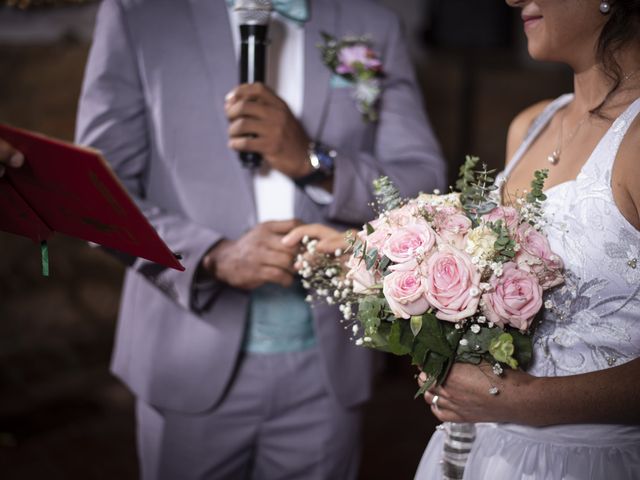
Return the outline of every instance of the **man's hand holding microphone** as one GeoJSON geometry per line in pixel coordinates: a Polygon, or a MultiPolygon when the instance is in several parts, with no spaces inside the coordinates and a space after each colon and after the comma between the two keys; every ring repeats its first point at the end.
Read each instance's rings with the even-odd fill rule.
{"type": "MultiPolygon", "coordinates": [[[[236,2],[236,11],[241,34],[240,63],[240,84],[225,97],[225,111],[229,124],[228,132],[230,148],[239,152],[239,159],[243,167],[254,169],[268,167],[279,171],[293,179],[307,176],[313,169],[308,160],[309,137],[286,103],[264,84],[265,76],[267,35],[271,4],[266,0],[245,0],[236,2]]],[[[236,288],[251,290],[271,282],[286,287],[291,286],[296,273],[293,265],[298,251],[297,246],[286,246],[281,240],[293,229],[301,224],[298,220],[261,222],[236,240],[222,239],[204,256],[201,267],[216,279],[236,288]]]]}

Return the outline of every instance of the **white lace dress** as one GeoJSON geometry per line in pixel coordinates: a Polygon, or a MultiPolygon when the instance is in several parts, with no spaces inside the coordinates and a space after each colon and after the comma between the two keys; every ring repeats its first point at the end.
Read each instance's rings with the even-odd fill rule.
{"type": "MultiPolygon", "coordinates": [[[[566,268],[566,283],[547,295],[552,304],[534,337],[534,361],[528,372],[536,376],[563,376],[591,372],[622,364],[640,356],[640,233],[621,214],[614,202],[611,185],[613,163],[622,140],[630,125],[640,111],[640,97],[615,121],[594,150],[575,180],[564,182],[547,190],[546,212],[549,222],[546,232],[554,251],[562,257],[566,268]]],[[[640,479],[640,426],[581,424],[538,428],[511,424],[477,423],[477,435],[468,459],[463,478],[467,480],[621,480],[640,479]]],[[[553,101],[538,118],[507,168],[498,178],[501,185],[525,152],[558,110],[570,102],[574,96],[567,94],[553,101]]],[[[417,480],[443,479],[440,465],[444,436],[443,432],[437,430],[425,451],[416,475],[417,480]]],[[[633,383],[640,379],[630,378],[633,383]]]]}

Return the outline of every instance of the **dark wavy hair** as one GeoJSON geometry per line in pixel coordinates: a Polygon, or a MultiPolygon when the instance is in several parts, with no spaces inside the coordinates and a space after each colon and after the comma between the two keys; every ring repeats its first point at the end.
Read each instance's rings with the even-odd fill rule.
{"type": "Polygon", "coordinates": [[[603,107],[623,81],[624,75],[632,72],[623,72],[616,58],[617,51],[631,42],[640,40],[640,0],[612,0],[609,17],[601,32],[597,46],[597,59],[601,62],[604,72],[613,82],[612,87],[604,99],[592,112],[599,115],[603,107]]]}

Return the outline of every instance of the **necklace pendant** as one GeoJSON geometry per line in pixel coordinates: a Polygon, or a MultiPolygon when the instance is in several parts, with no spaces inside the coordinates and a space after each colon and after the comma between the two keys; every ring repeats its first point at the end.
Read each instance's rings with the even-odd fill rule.
{"type": "Polygon", "coordinates": [[[555,165],[559,162],[560,154],[558,150],[554,150],[547,158],[547,160],[551,165],[555,165]]]}

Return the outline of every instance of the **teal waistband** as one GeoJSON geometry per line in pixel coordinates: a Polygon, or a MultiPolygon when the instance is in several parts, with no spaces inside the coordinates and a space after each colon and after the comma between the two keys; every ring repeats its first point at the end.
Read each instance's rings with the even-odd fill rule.
{"type": "Polygon", "coordinates": [[[313,347],[316,343],[310,306],[305,300],[306,292],[297,281],[293,286],[287,288],[272,284],[267,284],[251,292],[250,304],[248,314],[249,315],[244,344],[244,351],[256,353],[278,353],[304,350],[313,347]]]}

